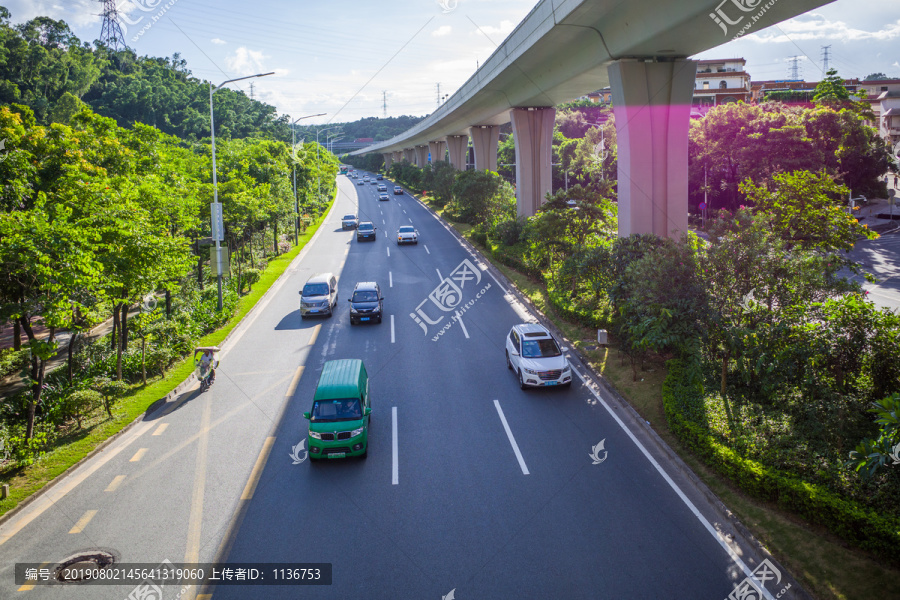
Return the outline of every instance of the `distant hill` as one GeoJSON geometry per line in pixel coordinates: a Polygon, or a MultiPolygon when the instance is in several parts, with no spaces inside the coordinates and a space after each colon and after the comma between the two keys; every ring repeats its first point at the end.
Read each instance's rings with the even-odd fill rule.
{"type": "MultiPolygon", "coordinates": [[[[351,141],[361,138],[371,138],[376,142],[383,141],[402,133],[422,120],[426,117],[404,116],[383,118],[373,117],[367,117],[353,122],[335,123],[329,123],[329,127],[338,125],[342,128],[343,136],[343,141],[351,141]]],[[[316,130],[322,127],[314,125],[303,127],[297,126],[297,136],[309,140],[315,140],[316,130]]]]}

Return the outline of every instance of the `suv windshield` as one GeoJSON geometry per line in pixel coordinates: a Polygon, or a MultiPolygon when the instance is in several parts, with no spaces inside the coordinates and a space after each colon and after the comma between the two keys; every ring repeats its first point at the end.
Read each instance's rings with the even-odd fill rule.
{"type": "Polygon", "coordinates": [[[524,340],[522,344],[522,357],[527,358],[557,357],[561,355],[560,350],[555,341],[555,340],[547,338],[536,340],[524,340]]]}
{"type": "Polygon", "coordinates": [[[315,401],[311,413],[311,421],[322,422],[328,422],[358,420],[362,418],[362,413],[359,401],[358,399],[348,399],[344,400],[335,400],[315,401]]]}
{"type": "Polygon", "coordinates": [[[376,291],[356,291],[353,295],[352,302],[378,302],[378,297],[376,291]]]}
{"type": "Polygon", "coordinates": [[[306,284],[303,289],[302,295],[306,297],[319,296],[324,296],[329,294],[329,288],[328,284],[324,283],[314,283],[312,284],[306,284]]]}
{"type": "Polygon", "coordinates": [[[400,233],[410,233],[414,232],[414,228],[411,226],[402,226],[398,229],[400,233]]]}
{"type": "Polygon", "coordinates": [[[356,216],[351,214],[349,215],[345,215],[343,218],[343,220],[355,220],[356,218],[356,216]]]}
{"type": "Polygon", "coordinates": [[[359,226],[359,230],[364,231],[371,230],[375,229],[372,223],[361,223],[359,226]]]}

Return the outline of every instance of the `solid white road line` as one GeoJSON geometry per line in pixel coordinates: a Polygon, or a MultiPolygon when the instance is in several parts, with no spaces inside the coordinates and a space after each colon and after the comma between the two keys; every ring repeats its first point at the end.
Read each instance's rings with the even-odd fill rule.
{"type": "Polygon", "coordinates": [[[430,251],[428,249],[427,245],[423,245],[426,251],[426,254],[427,252],[430,256],[430,251]]]}
{"type": "MultiPolygon", "coordinates": [[[[709,522],[659,464],[606,402],[591,385],[585,385],[631,440],[686,505],[691,512],[700,522],[703,527],[712,535],[740,569],[744,572],[747,577],[752,577],[752,571],[727,543],[723,537],[709,522]]],[[[768,600],[774,600],[773,596],[764,588],[761,589],[768,600]]],[[[576,375],[586,384],[585,378],[576,371],[576,375]]]]}
{"type": "Polygon", "coordinates": [[[386,245],[387,257],[390,257],[390,247],[386,245]]]}
{"type": "Polygon", "coordinates": [[[440,271],[436,268],[436,271],[438,275],[439,280],[443,281],[443,278],[440,271]]]}
{"type": "Polygon", "coordinates": [[[408,218],[409,222],[412,223],[412,219],[410,218],[408,218]]]}
{"type": "Polygon", "coordinates": [[[398,485],[399,481],[398,466],[398,444],[397,407],[392,407],[392,485],[398,485]]]}
{"type": "Polygon", "coordinates": [[[391,343],[395,343],[395,334],[394,319],[394,315],[391,315],[391,343]]]}
{"type": "Polygon", "coordinates": [[[389,287],[392,287],[392,272],[389,272],[389,287]]]}
{"type": "Polygon", "coordinates": [[[456,311],[456,317],[459,324],[464,334],[466,339],[470,339],[470,337],[458,311],[456,311]]]}
{"type": "Polygon", "coordinates": [[[496,398],[494,401],[495,406],[510,443],[518,461],[521,469],[524,475],[528,475],[529,472],[525,463],[522,455],[511,431],[501,407],[499,402],[496,398]]]}

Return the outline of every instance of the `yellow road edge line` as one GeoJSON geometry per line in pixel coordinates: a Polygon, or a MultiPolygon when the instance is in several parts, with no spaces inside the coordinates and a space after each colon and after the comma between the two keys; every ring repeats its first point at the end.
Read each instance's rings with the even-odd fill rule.
{"type": "Polygon", "coordinates": [[[301,365],[298,367],[296,372],[289,386],[288,390],[285,395],[286,398],[289,398],[293,396],[304,371],[305,367],[301,365]]]}
{"type": "Polygon", "coordinates": [[[241,500],[250,500],[253,496],[264,466],[276,438],[274,436],[267,437],[261,450],[257,460],[254,466],[249,479],[241,495],[241,500]]]}
{"type": "Polygon", "coordinates": [[[76,523],[71,529],[68,533],[73,534],[81,533],[83,529],[84,529],[97,513],[99,510],[88,510],[76,523]]]}
{"type": "MultiPolygon", "coordinates": [[[[16,591],[29,591],[33,590],[36,584],[22,584],[16,591]]],[[[39,568],[43,569],[47,567],[53,563],[47,562],[41,564],[39,568]]]]}
{"type": "Polygon", "coordinates": [[[321,328],[321,323],[315,326],[313,330],[313,333],[307,345],[311,346],[315,345],[317,338],[321,328]]]}
{"type": "Polygon", "coordinates": [[[152,434],[154,436],[158,436],[162,434],[167,428],[169,425],[169,423],[161,423],[157,428],[152,434]]]}
{"type": "Polygon", "coordinates": [[[107,492],[114,492],[121,484],[125,479],[127,475],[120,475],[115,477],[104,491],[107,492]]]}
{"type": "Polygon", "coordinates": [[[198,441],[198,447],[190,514],[188,526],[188,533],[184,563],[199,563],[200,541],[207,466],[208,445],[211,416],[211,401],[208,395],[202,411],[200,434],[198,441]]]}
{"type": "Polygon", "coordinates": [[[135,454],[129,461],[130,462],[137,462],[141,460],[148,450],[148,448],[140,448],[135,454]]]}

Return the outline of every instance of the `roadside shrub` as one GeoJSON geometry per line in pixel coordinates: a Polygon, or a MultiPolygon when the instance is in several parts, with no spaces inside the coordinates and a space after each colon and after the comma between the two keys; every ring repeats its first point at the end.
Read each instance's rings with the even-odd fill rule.
{"type": "Polygon", "coordinates": [[[66,399],[64,405],[65,412],[68,416],[76,419],[79,429],[81,428],[84,417],[103,405],[103,398],[100,393],[94,390],[85,389],[72,392],[66,399]]]}
{"type": "Polygon", "coordinates": [[[25,369],[28,368],[31,356],[30,349],[24,347],[18,351],[11,348],[0,350],[0,378],[4,378],[19,373],[25,369]]]}
{"type": "Polygon", "coordinates": [[[521,241],[525,230],[525,219],[521,218],[507,220],[498,224],[495,229],[495,236],[504,246],[512,246],[521,241]]]}

